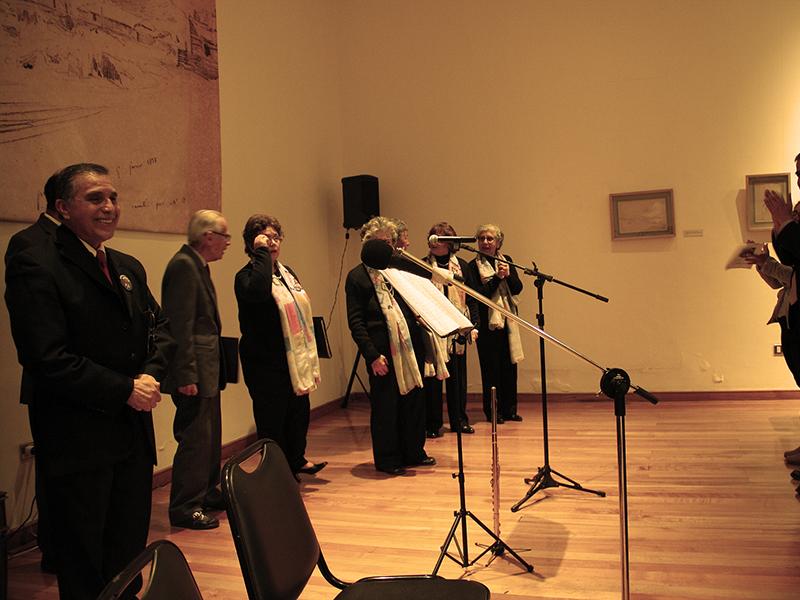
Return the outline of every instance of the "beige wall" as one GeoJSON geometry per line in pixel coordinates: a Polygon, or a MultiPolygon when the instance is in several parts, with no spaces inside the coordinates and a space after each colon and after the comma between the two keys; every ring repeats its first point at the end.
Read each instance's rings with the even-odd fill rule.
{"type": "MultiPolygon", "coordinates": [[[[800,4],[794,1],[553,2],[525,1],[310,1],[218,0],[224,212],[235,235],[253,211],[278,215],[288,233],[281,258],[296,270],[310,291],[316,313],[329,317],[344,246],[339,178],[367,172],[380,176],[382,213],[403,218],[410,224],[413,253],[422,254],[429,224],[445,218],[467,235],[478,222],[495,221],[507,231],[505,250],[521,263],[534,259],[544,272],[611,298],[607,305],[551,284],[545,286],[546,329],[603,365],[625,367],[637,383],[653,391],[795,389],[782,361],[770,355],[779,330],[765,326],[774,295],[750,272],[721,269],[733,246],[744,237],[739,216],[745,174],[793,171],[792,157],[800,150],[800,37],[790,35],[800,18],[800,4]],[[677,235],[674,239],[618,242],[610,241],[608,193],[663,188],[675,189],[677,235]],[[687,229],[703,229],[703,237],[683,237],[687,229]]],[[[19,372],[4,313],[0,319],[2,441],[0,445],[0,488],[10,492],[10,521],[20,523],[32,498],[30,465],[19,463],[17,446],[30,439],[25,411],[17,404],[19,372]]],[[[323,383],[311,401],[316,406],[342,396],[354,353],[344,321],[341,287],[330,333],[336,359],[323,362],[323,383]]],[[[112,245],[143,259],[157,297],[164,265],[183,240],[178,236],[118,233],[112,245]]],[[[548,381],[551,391],[596,391],[599,372],[555,348],[548,350],[548,381]]],[[[239,332],[231,280],[245,260],[238,235],[224,259],[212,267],[227,335],[239,332]]],[[[224,392],[224,440],[231,441],[253,430],[249,398],[242,383],[224,392]]],[[[160,468],[171,464],[171,403],[167,397],[156,413],[160,468]]],[[[538,390],[537,341],[528,335],[519,379],[522,391],[538,390]]],[[[521,314],[534,321],[535,292],[527,280],[521,314]]],[[[344,273],[358,261],[357,239],[350,239],[344,260],[344,273]]],[[[0,245],[20,226],[0,222],[0,245]]],[[[470,389],[480,389],[473,351],[470,389]]]]}
{"type": "MultiPolygon", "coordinates": [[[[772,356],[772,345],[779,337],[777,326],[764,327],[775,295],[752,272],[725,272],[722,266],[743,236],[735,208],[746,174],[794,171],[792,159],[800,149],[800,37],[791,34],[800,20],[800,3],[788,1],[423,2],[362,0],[345,4],[343,62],[345,172],[362,169],[380,176],[382,211],[409,221],[413,251],[424,253],[427,228],[438,219],[448,219],[461,234],[472,234],[478,222],[498,222],[506,232],[505,250],[522,264],[535,259],[541,270],[612,299],[607,305],[548,283],[544,294],[547,330],[602,364],[624,366],[639,385],[655,390],[730,390],[794,388],[782,360],[772,356]],[[611,242],[608,193],[674,188],[677,234],[674,239],[611,242]],[[683,237],[687,229],[703,229],[703,237],[683,237]]],[[[548,383],[553,391],[596,391],[599,372],[556,348],[548,351],[548,383]]],[[[537,340],[525,337],[526,360],[520,365],[521,389],[538,386],[537,340]]],[[[532,322],[535,318],[535,289],[527,280],[521,310],[532,322]]],[[[478,389],[479,379],[470,377],[470,389],[478,389]]]]}

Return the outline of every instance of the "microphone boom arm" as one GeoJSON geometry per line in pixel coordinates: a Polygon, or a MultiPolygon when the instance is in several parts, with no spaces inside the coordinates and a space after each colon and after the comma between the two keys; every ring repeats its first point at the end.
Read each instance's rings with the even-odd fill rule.
{"type": "MultiPolygon", "coordinates": [[[[590,364],[604,373],[608,373],[611,369],[607,368],[558,339],[537,326],[532,324],[469,287],[465,284],[454,279],[447,282],[463,291],[483,304],[490,307],[543,339],[590,364]]],[[[432,266],[402,249],[397,249],[396,252],[401,256],[420,267],[436,275],[432,266]]],[[[636,394],[646,399],[653,404],[657,403],[657,398],[646,390],[638,386],[630,384],[636,394]]]]}

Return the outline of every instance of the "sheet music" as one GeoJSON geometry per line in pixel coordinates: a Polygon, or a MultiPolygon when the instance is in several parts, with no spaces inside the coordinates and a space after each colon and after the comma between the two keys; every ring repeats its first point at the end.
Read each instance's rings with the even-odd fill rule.
{"type": "Polygon", "coordinates": [[[747,262],[743,257],[744,254],[752,254],[763,245],[759,243],[749,242],[737,246],[734,250],[725,267],[727,269],[737,268],[750,269],[753,265],[747,262]]]}
{"type": "Polygon", "coordinates": [[[430,280],[406,271],[390,268],[381,271],[395,289],[412,309],[416,313],[422,318],[432,331],[441,337],[445,337],[456,332],[465,333],[475,328],[470,320],[457,309],[447,298],[430,280]]]}

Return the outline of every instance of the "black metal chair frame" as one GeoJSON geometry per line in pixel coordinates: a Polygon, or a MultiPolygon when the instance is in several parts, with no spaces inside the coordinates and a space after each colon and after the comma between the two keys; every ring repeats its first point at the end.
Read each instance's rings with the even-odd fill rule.
{"type": "Polygon", "coordinates": [[[481,583],[465,580],[452,580],[433,575],[408,575],[364,578],[352,583],[342,581],[331,572],[321,550],[296,482],[278,445],[273,440],[259,440],[228,460],[222,470],[222,488],[231,531],[250,600],[286,600],[299,597],[316,566],[327,582],[342,591],[336,598],[343,599],[379,598],[386,600],[397,598],[457,598],[461,600],[484,600],[490,597],[490,591],[481,583]],[[243,469],[241,464],[260,453],[259,463],[251,473],[243,469]]]}
{"type": "Polygon", "coordinates": [[[125,597],[134,597],[130,593],[126,595],[126,591],[130,585],[150,563],[152,565],[149,575],[138,597],[142,600],[202,600],[202,596],[184,554],[174,543],[164,539],[153,542],[104,588],[97,600],[114,600],[125,597]]]}

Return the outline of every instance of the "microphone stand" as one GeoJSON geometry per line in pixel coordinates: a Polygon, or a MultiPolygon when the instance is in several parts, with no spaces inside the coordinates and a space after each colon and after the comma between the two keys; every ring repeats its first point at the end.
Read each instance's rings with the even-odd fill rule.
{"type": "MultiPolygon", "coordinates": [[[[543,450],[544,464],[539,468],[533,477],[527,478],[523,481],[531,486],[521,499],[511,507],[511,512],[517,512],[526,501],[539,491],[549,488],[562,487],[606,497],[606,492],[583,487],[580,483],[550,467],[549,456],[548,415],[547,406],[547,379],[546,356],[544,338],[539,338],[541,385],[541,393],[543,432],[543,450]],[[567,483],[555,479],[553,475],[563,479],[567,483]]],[[[533,261],[534,270],[521,267],[524,274],[536,277],[534,284],[537,289],[538,306],[537,323],[540,328],[544,330],[543,293],[544,285],[548,281],[564,286],[604,302],[608,302],[608,298],[602,296],[559,280],[552,276],[539,271],[535,261],[533,261]]]]}
{"type": "MultiPolygon", "coordinates": [[[[645,389],[632,383],[628,374],[620,368],[607,368],[579,352],[540,328],[526,321],[517,315],[492,301],[464,284],[453,279],[449,282],[485,305],[489,306],[533,333],[602,371],[600,386],[602,392],[608,397],[614,400],[616,421],[617,454],[620,501],[619,516],[620,520],[622,599],[628,600],[630,596],[629,581],[629,565],[626,452],[625,421],[625,402],[626,394],[632,388],[636,394],[654,404],[658,402],[657,398],[645,389]]],[[[396,250],[398,254],[431,273],[439,275],[430,265],[403,250],[396,250]]],[[[377,264],[374,268],[387,268],[377,264]]],[[[365,253],[362,248],[362,260],[365,253]]],[[[479,253],[474,248],[469,250],[479,253]]]]}
{"type": "MultiPolygon", "coordinates": [[[[517,512],[526,501],[539,491],[549,488],[561,487],[605,497],[605,492],[584,487],[576,481],[552,468],[549,461],[549,435],[547,397],[547,380],[546,357],[544,338],[539,338],[543,435],[543,447],[544,465],[538,468],[535,476],[523,479],[530,486],[524,497],[511,507],[511,512],[517,512]],[[566,481],[555,480],[554,475],[566,481]]],[[[592,297],[603,302],[608,302],[608,298],[602,296],[559,280],[553,276],[539,271],[535,261],[533,270],[500,257],[494,256],[495,260],[514,266],[526,275],[535,277],[534,285],[537,289],[538,306],[537,323],[540,329],[544,330],[543,291],[546,282],[550,281],[592,297]]],[[[465,245],[466,250],[485,256],[490,256],[465,245]]]]}

